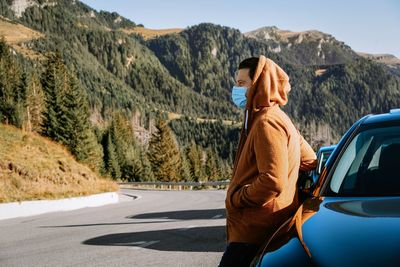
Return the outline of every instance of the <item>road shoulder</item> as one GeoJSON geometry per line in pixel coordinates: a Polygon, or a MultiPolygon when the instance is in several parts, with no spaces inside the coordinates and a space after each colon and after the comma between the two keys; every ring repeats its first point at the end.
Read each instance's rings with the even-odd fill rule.
{"type": "Polygon", "coordinates": [[[96,207],[119,202],[119,196],[117,192],[110,192],[106,193],[97,194],[83,197],[78,197],[55,200],[47,200],[27,201],[7,203],[0,204],[0,220],[21,217],[43,214],[44,213],[62,211],[67,211],[79,209],[89,207],[96,207]]]}

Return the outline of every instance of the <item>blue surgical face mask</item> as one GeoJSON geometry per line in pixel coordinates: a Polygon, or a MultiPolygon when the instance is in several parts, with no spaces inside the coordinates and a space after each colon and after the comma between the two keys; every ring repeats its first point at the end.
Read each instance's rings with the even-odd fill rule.
{"type": "Polygon", "coordinates": [[[246,97],[246,93],[247,89],[248,88],[244,87],[233,86],[232,91],[232,99],[235,105],[242,109],[244,109],[246,105],[247,98],[246,97]]]}

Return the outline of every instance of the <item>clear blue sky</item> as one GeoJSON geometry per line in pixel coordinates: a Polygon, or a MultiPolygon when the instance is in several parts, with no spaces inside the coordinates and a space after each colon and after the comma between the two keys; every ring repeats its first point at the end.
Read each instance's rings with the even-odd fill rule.
{"type": "Polygon", "coordinates": [[[358,52],[379,53],[388,53],[393,54],[400,58],[400,0],[394,0],[258,0],[196,0],[93,0],[81,0],[86,4],[98,10],[114,11],[138,24],[142,24],[146,27],[154,29],[175,28],[184,28],[204,22],[209,22],[238,29],[245,32],[266,26],[275,26],[279,28],[294,31],[301,31],[313,29],[331,34],[337,39],[346,43],[358,52]]]}

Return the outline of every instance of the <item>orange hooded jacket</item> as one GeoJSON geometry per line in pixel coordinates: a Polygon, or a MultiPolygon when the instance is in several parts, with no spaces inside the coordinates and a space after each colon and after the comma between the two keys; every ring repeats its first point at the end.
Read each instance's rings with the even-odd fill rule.
{"type": "Polygon", "coordinates": [[[293,214],[297,205],[296,196],[296,186],[299,170],[309,171],[316,167],[316,155],[310,146],[299,133],[289,118],[279,107],[287,104],[287,95],[290,90],[289,77],[277,64],[261,55],[252,81],[252,85],[248,90],[244,125],[242,129],[239,145],[234,164],[232,179],[228,189],[225,203],[227,212],[227,241],[260,244],[284,221],[293,214]]]}

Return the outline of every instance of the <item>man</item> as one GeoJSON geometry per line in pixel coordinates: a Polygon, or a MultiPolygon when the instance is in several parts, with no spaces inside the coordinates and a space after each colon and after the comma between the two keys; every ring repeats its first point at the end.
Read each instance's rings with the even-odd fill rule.
{"type": "Polygon", "coordinates": [[[316,165],[316,155],[312,149],[299,133],[289,118],[279,107],[287,104],[290,87],[288,75],[274,62],[264,56],[257,58],[248,58],[240,63],[235,85],[232,91],[232,97],[235,104],[240,107],[245,109],[244,123],[234,164],[232,177],[225,201],[227,213],[227,247],[219,266],[248,266],[266,238],[272,235],[279,225],[293,214],[297,206],[296,186],[299,170],[308,171],[314,169],[316,165]]]}

